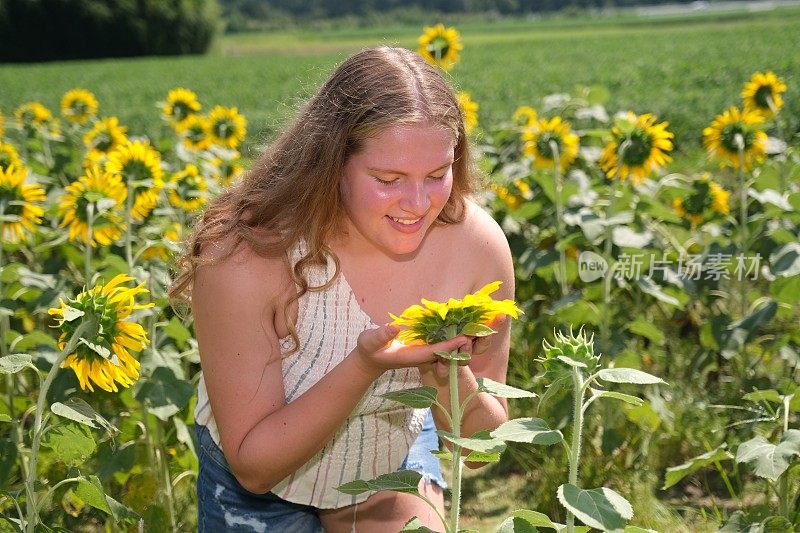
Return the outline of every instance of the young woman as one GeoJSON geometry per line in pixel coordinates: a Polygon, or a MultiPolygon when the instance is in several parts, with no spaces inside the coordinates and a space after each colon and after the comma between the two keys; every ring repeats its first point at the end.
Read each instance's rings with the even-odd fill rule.
{"type": "MultiPolygon", "coordinates": [[[[509,320],[496,323],[498,333],[478,343],[464,336],[434,345],[405,346],[393,340],[399,328],[382,324],[422,298],[441,301],[464,296],[497,279],[504,282],[496,298],[514,298],[513,269],[506,239],[494,220],[472,201],[474,169],[462,116],[453,92],[441,75],[418,55],[404,49],[383,47],[359,52],[340,65],[316,95],[303,107],[295,121],[268,149],[243,180],[214,200],[192,232],[171,296],[190,297],[203,370],[195,415],[199,444],[199,531],[396,531],[415,515],[434,530],[443,526],[424,502],[412,495],[386,491],[355,497],[334,490],[338,485],[407,468],[423,473],[420,491],[442,508],[444,499],[438,461],[430,452],[438,443],[430,410],[412,409],[380,397],[389,391],[424,385],[438,387],[441,404],[449,405],[446,365],[433,352],[460,349],[477,355],[458,370],[461,398],[477,389],[477,376],[505,382],[509,344],[509,320]]],[[[461,434],[494,429],[508,418],[505,401],[481,393],[465,415],[461,434]]],[[[433,409],[436,426],[448,429],[445,417],[433,409]]]]}

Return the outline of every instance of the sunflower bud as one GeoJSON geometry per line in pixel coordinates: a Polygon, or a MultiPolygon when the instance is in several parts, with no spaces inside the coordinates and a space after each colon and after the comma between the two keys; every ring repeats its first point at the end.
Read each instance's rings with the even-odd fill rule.
{"type": "Polygon", "coordinates": [[[543,346],[545,356],[539,360],[549,370],[555,370],[560,367],[568,366],[584,368],[591,373],[599,366],[599,355],[594,354],[593,335],[588,337],[582,328],[576,336],[570,329],[569,335],[565,335],[560,332],[555,331],[555,339],[552,345],[544,339],[543,346]]]}

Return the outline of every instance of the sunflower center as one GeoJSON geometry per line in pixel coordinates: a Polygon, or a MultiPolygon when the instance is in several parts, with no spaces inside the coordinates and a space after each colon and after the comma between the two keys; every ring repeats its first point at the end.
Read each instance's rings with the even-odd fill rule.
{"type": "Polygon", "coordinates": [[[438,36],[431,41],[430,46],[432,49],[434,55],[438,54],[439,58],[445,57],[450,47],[450,42],[443,36],[438,36]]]}
{"type": "Polygon", "coordinates": [[[224,118],[215,122],[213,127],[215,132],[217,136],[223,139],[226,139],[234,135],[234,125],[228,119],[224,118]]]}
{"type": "Polygon", "coordinates": [[[708,181],[699,181],[694,183],[694,192],[687,198],[683,202],[683,207],[686,212],[692,214],[702,214],[710,207],[712,200],[710,193],[709,195],[710,187],[708,181]]]}
{"type": "Polygon", "coordinates": [[[739,147],[736,140],[737,136],[741,136],[743,143],[742,148],[745,152],[751,148],[755,140],[755,133],[740,122],[733,122],[722,127],[720,134],[721,144],[726,150],[732,153],[738,153],[739,147]]]}
{"type": "Polygon", "coordinates": [[[551,141],[555,142],[555,144],[560,154],[563,153],[561,136],[554,132],[543,132],[538,137],[536,141],[536,148],[538,153],[543,157],[547,159],[554,160],[555,158],[555,154],[552,146],[551,145],[551,141]]]}
{"type": "Polygon", "coordinates": [[[75,116],[81,116],[85,115],[89,113],[89,106],[86,101],[77,100],[72,103],[69,107],[71,114],[75,116]]]}
{"type": "Polygon", "coordinates": [[[763,109],[771,109],[770,100],[774,102],[773,91],[771,85],[761,85],[756,91],[754,95],[754,100],[758,106],[763,109]]]}
{"type": "Polygon", "coordinates": [[[179,196],[185,199],[193,199],[199,196],[200,189],[198,180],[193,176],[187,176],[177,182],[177,192],[179,196]]]}
{"type": "Polygon", "coordinates": [[[113,145],[113,138],[109,131],[101,131],[94,137],[93,142],[95,149],[104,152],[108,152],[113,145]]]}
{"type": "Polygon", "coordinates": [[[176,120],[181,121],[187,117],[192,114],[192,110],[188,103],[184,101],[178,101],[173,104],[172,111],[172,115],[176,120]]]}
{"type": "Polygon", "coordinates": [[[205,135],[202,125],[197,124],[190,127],[187,131],[187,138],[194,143],[199,143],[204,139],[205,135]]]}
{"type": "Polygon", "coordinates": [[[152,178],[153,176],[151,168],[143,161],[136,159],[132,159],[125,162],[122,166],[122,175],[124,180],[128,183],[152,178]]]}
{"type": "Polygon", "coordinates": [[[6,185],[0,185],[0,208],[5,215],[20,216],[23,212],[22,198],[19,196],[17,188],[6,185]]]}
{"type": "Polygon", "coordinates": [[[10,153],[0,149],[0,168],[4,169],[8,168],[13,161],[12,157],[10,153]]]}
{"type": "Polygon", "coordinates": [[[629,166],[643,166],[651,155],[653,146],[653,142],[651,136],[644,130],[637,129],[630,133],[626,140],[620,143],[620,158],[623,163],[629,166]]]}

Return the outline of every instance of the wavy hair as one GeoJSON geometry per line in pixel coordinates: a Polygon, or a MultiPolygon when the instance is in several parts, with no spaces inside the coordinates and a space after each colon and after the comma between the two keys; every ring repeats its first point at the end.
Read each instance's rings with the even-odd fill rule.
{"type": "Polygon", "coordinates": [[[177,261],[177,275],[168,292],[172,302],[190,303],[192,284],[197,268],[203,264],[220,262],[229,256],[244,242],[261,257],[284,257],[302,240],[306,242],[305,252],[289,270],[297,290],[282,310],[294,344],[293,352],[299,347],[296,329],[289,316],[289,306],[308,291],[323,290],[334,282],[340,271],[339,260],[327,244],[339,228],[343,214],[339,185],[343,168],[349,157],[363,149],[365,141],[388,127],[403,124],[430,123],[449,130],[455,142],[452,192],[437,220],[441,225],[463,221],[466,198],[473,193],[477,174],[465,131],[463,117],[452,89],[437,70],[416,53],[402,48],[381,47],[360,51],[339,66],[316,94],[301,109],[294,121],[268,148],[241,180],[214,199],[195,223],[177,261]],[[329,256],[336,265],[335,276],[321,287],[309,287],[306,269],[314,265],[325,265],[329,256]],[[212,260],[200,256],[206,244],[230,241],[230,246],[212,260]]]}

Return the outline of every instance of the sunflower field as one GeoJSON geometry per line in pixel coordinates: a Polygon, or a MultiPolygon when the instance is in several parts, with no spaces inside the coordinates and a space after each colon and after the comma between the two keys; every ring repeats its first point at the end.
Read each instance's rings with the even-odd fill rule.
{"type": "MultiPolygon", "coordinates": [[[[453,26],[434,23],[408,44],[458,83],[458,99],[487,184],[477,199],[503,227],[515,258],[519,319],[514,322],[508,383],[527,392],[510,401],[512,415],[548,420],[548,431],[583,436],[582,456],[565,455],[560,448],[512,441],[491,465],[463,481],[462,525],[479,531],[586,530],[574,518],[600,531],[793,531],[800,526],[800,150],[797,72],[757,67],[737,80],[738,89],[707,97],[719,106],[701,120],[682,109],[672,114],[662,100],[648,108],[646,92],[633,99],[614,98],[614,86],[564,84],[557,92],[495,97],[514,102],[508,111],[490,99],[468,57],[481,46],[453,26]],[[601,355],[615,390],[583,387],[594,406],[573,426],[574,402],[557,366],[596,367],[601,355]],[[599,491],[614,492],[615,509],[588,514],[562,490],[568,469],[571,487],[597,503],[599,491]],[[481,507],[482,491],[513,492],[501,511],[481,507]]],[[[274,126],[260,114],[257,134],[234,94],[174,85],[135,110],[97,98],[109,85],[85,83],[58,94],[12,100],[22,92],[8,74],[8,91],[0,100],[0,531],[191,531],[196,529],[194,407],[199,358],[189,316],[166,299],[174,259],[192,221],[210,199],[241,176],[274,126]]],[[[342,55],[313,59],[304,75],[318,80],[342,55]]]]}

